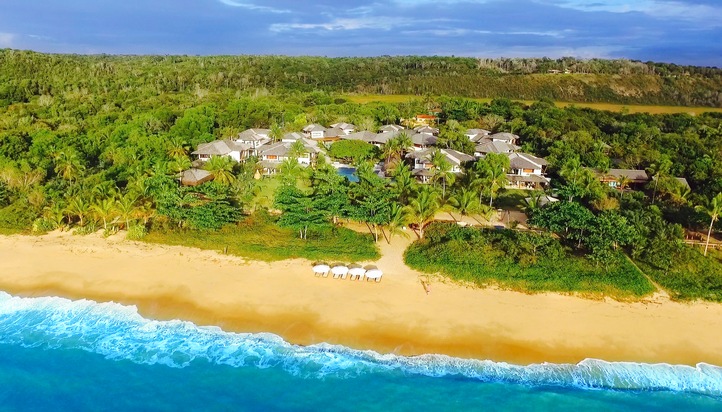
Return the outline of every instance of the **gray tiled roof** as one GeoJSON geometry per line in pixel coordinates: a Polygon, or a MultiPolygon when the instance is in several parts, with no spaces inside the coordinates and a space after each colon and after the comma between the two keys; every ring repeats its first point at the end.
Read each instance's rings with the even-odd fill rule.
{"type": "Polygon", "coordinates": [[[199,155],[226,155],[234,151],[240,152],[249,149],[249,146],[240,144],[230,140],[218,140],[207,143],[199,144],[196,150],[190,154],[199,155]]]}
{"type": "Polygon", "coordinates": [[[417,133],[410,137],[414,145],[421,145],[425,146],[432,145],[436,144],[438,138],[432,134],[426,133],[417,133]]]}
{"type": "Polygon", "coordinates": [[[339,136],[343,139],[348,140],[360,140],[364,141],[369,142],[373,141],[376,137],[377,134],[372,132],[366,131],[359,131],[361,132],[352,133],[348,135],[343,136],[339,136]]]}
{"type": "Polygon", "coordinates": [[[524,153],[511,153],[507,154],[510,160],[510,167],[513,169],[541,169],[542,167],[547,165],[547,161],[545,159],[536,157],[532,155],[524,153]]]}
{"type": "Polygon", "coordinates": [[[355,130],[356,128],[356,126],[352,124],[343,122],[339,122],[341,123],[336,123],[331,125],[332,128],[338,128],[344,130],[355,130]]]}
{"type": "Polygon", "coordinates": [[[194,186],[213,179],[212,173],[202,169],[192,168],[182,172],[181,177],[181,182],[183,185],[194,186]]]}
{"type": "Polygon", "coordinates": [[[498,133],[488,136],[492,139],[495,140],[501,140],[510,142],[514,142],[520,137],[516,135],[511,133],[505,132],[500,132],[502,133],[498,133]]]}
{"type": "Polygon", "coordinates": [[[264,140],[268,138],[268,134],[270,133],[270,129],[248,129],[238,134],[235,140],[240,140],[249,141],[256,140],[256,141],[260,140],[264,140]]]}
{"type": "Polygon", "coordinates": [[[609,178],[617,179],[623,176],[627,177],[630,181],[635,182],[646,182],[650,180],[649,176],[647,175],[646,171],[642,170],[628,169],[609,169],[608,171],[604,172],[600,170],[594,170],[596,176],[600,178],[604,177],[609,178]]]}
{"type": "Polygon", "coordinates": [[[510,153],[516,151],[520,147],[509,143],[505,141],[492,141],[485,138],[485,141],[475,146],[475,151],[483,154],[490,153],[510,153]]]}

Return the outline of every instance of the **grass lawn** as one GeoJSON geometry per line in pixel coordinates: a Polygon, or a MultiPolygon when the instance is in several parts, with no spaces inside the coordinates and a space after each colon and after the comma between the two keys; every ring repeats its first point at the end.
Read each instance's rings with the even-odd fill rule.
{"type": "Polygon", "coordinates": [[[636,261],[637,265],[655,281],[666,290],[673,299],[680,300],[694,300],[699,299],[718,302],[722,302],[722,251],[710,249],[707,257],[703,256],[703,247],[684,246],[680,254],[673,260],[672,267],[667,271],[647,262],[636,261]]]}
{"type": "Polygon", "coordinates": [[[268,176],[256,181],[256,194],[251,202],[251,206],[253,209],[264,208],[269,209],[273,207],[275,193],[280,185],[280,178],[277,176],[268,176]]]}
{"type": "Polygon", "coordinates": [[[627,259],[620,255],[616,262],[607,267],[598,265],[586,258],[562,249],[556,240],[549,240],[550,252],[538,251],[536,259],[531,259],[529,250],[511,250],[522,244],[518,237],[520,232],[487,230],[472,228],[453,228],[436,224],[429,229],[426,239],[411,245],[405,254],[405,261],[412,268],[428,273],[438,273],[451,279],[471,283],[481,287],[496,285],[502,288],[526,292],[551,292],[574,293],[592,297],[608,296],[620,300],[638,299],[655,291],[654,285],[627,259]]]}
{"type": "Polygon", "coordinates": [[[501,189],[494,200],[493,205],[494,208],[498,208],[506,210],[514,210],[521,211],[524,206],[524,199],[531,196],[534,192],[530,190],[512,189],[501,189]]]}
{"type": "Polygon", "coordinates": [[[142,240],[151,243],[178,245],[210,250],[223,251],[226,247],[229,254],[256,260],[273,261],[295,258],[305,258],[311,260],[342,261],[347,262],[379,259],[378,248],[369,234],[362,234],[343,228],[326,228],[309,232],[306,240],[299,239],[297,231],[278,227],[269,216],[254,215],[248,217],[236,225],[230,225],[218,231],[184,230],[177,230],[162,232],[151,232],[142,240]]]}
{"type": "MultiPolygon", "coordinates": [[[[667,106],[639,105],[629,105],[609,103],[590,103],[568,102],[555,102],[557,106],[561,107],[574,106],[582,108],[588,108],[618,112],[625,111],[629,113],[671,114],[680,113],[701,114],[707,112],[722,112],[722,108],[707,107],[667,106]]],[[[352,102],[363,104],[371,102],[400,103],[422,98],[422,96],[408,95],[343,95],[342,97],[352,102]]],[[[493,99],[487,98],[472,98],[471,100],[482,102],[489,102],[493,99]]],[[[514,100],[529,105],[535,101],[524,100],[514,100]]]]}

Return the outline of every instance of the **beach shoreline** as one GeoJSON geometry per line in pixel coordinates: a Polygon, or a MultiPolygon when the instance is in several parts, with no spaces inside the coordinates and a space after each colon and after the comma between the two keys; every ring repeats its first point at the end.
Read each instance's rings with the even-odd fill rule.
{"type": "Polygon", "coordinates": [[[375,263],[385,272],[381,283],[314,277],[309,260],[297,259],[267,263],[191,248],[127,241],[118,235],[105,239],[100,234],[77,236],[62,231],[40,236],[0,236],[0,290],[23,297],[54,296],[135,305],[142,316],[160,320],[183,319],[201,326],[214,325],[231,332],[274,333],[295,344],[306,345],[322,342],[403,355],[434,353],[463,358],[487,359],[518,364],[542,363],[576,363],[587,358],[621,361],[694,365],[701,362],[722,366],[722,305],[711,303],[679,303],[660,296],[633,303],[589,299],[550,293],[529,295],[510,291],[472,288],[432,279],[426,292],[425,276],[403,265],[400,255],[410,240],[395,238],[390,245],[380,242],[382,258],[375,263]]]}

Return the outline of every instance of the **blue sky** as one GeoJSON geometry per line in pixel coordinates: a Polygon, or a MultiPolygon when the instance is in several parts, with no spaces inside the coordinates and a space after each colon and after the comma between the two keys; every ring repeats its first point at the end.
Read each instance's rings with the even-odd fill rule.
{"type": "Polygon", "coordinates": [[[0,0],[0,48],[6,47],[47,52],[133,54],[268,54],[346,56],[405,55],[448,55],[482,57],[538,57],[623,58],[722,67],[722,0],[522,0],[516,1],[492,0],[132,0],[0,0]]]}

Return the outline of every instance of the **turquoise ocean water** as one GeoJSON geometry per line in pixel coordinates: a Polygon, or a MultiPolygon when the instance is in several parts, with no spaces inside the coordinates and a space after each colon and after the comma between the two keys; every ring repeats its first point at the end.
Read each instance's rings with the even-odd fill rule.
{"type": "Polygon", "coordinates": [[[324,344],[305,347],[289,344],[276,335],[228,333],[213,327],[199,327],[189,322],[148,320],[140,316],[134,307],[82,300],[72,301],[61,298],[19,298],[0,291],[0,410],[96,411],[101,410],[237,410],[260,411],[291,410],[309,411],[326,410],[370,411],[569,410],[722,411],[722,368],[701,363],[697,367],[607,362],[589,359],[577,364],[544,364],[520,366],[491,361],[458,359],[440,355],[404,357],[324,344]]]}

